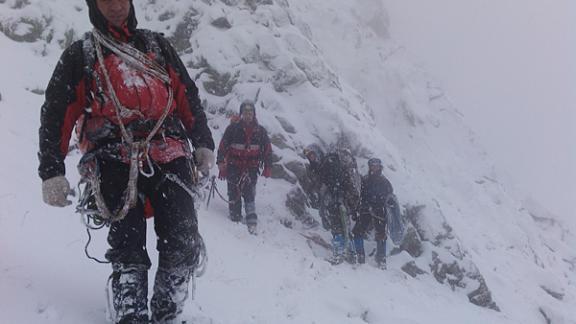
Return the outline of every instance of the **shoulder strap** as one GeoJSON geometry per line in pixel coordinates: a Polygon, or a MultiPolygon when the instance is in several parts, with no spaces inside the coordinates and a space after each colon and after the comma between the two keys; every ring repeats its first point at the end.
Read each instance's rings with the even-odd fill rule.
{"type": "Polygon", "coordinates": [[[96,57],[95,53],[93,40],[90,32],[86,32],[83,37],[82,45],[82,49],[84,65],[85,86],[85,90],[86,100],[87,106],[85,110],[89,108],[94,99],[94,95],[92,92],[91,85],[94,77],[93,73],[94,73],[93,69],[96,61],[96,57]]]}
{"type": "Polygon", "coordinates": [[[146,46],[146,51],[154,53],[155,60],[162,66],[166,66],[166,60],[161,49],[160,44],[157,37],[162,37],[162,34],[146,29],[138,29],[137,32],[141,34],[145,42],[146,46]]]}
{"type": "MultiPolygon", "coordinates": [[[[92,82],[95,77],[95,73],[94,68],[96,60],[96,56],[93,42],[91,32],[86,32],[83,37],[82,44],[82,53],[84,65],[83,69],[84,73],[85,100],[86,104],[84,108],[83,115],[84,117],[82,127],[81,131],[80,129],[79,140],[80,144],[83,140],[85,131],[84,133],[85,126],[87,122],[91,115],[91,109],[92,103],[95,99],[95,95],[92,89],[92,82]]],[[[97,77],[96,79],[98,84],[97,87],[101,89],[97,77]]]]}

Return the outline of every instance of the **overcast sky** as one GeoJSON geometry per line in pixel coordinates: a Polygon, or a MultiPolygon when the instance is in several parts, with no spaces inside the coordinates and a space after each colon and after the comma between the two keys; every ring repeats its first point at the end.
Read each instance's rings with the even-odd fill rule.
{"type": "Polygon", "coordinates": [[[437,0],[433,1],[413,0],[383,0],[390,14],[392,36],[405,45],[415,58],[423,64],[443,85],[452,101],[465,115],[467,121],[476,131],[498,168],[506,173],[520,189],[532,195],[552,211],[566,218],[576,216],[576,209],[573,204],[576,199],[576,77],[576,2],[572,0],[437,0]]]}

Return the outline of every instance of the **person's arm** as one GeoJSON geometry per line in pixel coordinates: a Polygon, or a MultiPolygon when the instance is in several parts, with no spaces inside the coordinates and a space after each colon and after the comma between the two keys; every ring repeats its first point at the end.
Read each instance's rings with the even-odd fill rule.
{"type": "Polygon", "coordinates": [[[233,125],[229,125],[226,129],[220,142],[218,148],[216,163],[220,165],[221,164],[226,162],[226,160],[229,148],[231,142],[232,132],[233,125]]]}
{"type": "Polygon", "coordinates": [[[357,217],[358,209],[359,211],[360,201],[360,196],[358,190],[354,184],[352,177],[352,174],[351,174],[347,172],[346,179],[347,204],[349,209],[352,216],[357,217]]]}
{"type": "Polygon", "coordinates": [[[82,41],[78,41],[64,51],[54,71],[45,93],[45,101],[41,109],[39,135],[39,166],[38,170],[40,178],[44,180],[65,175],[64,159],[68,151],[69,141],[76,122],[81,115],[85,105],[86,97],[85,92],[86,88],[83,76],[83,66],[82,41]]]}
{"type": "MultiPolygon", "coordinates": [[[[385,199],[389,197],[391,196],[389,195],[393,195],[393,188],[390,182],[387,178],[384,178],[385,182],[386,192],[384,200],[385,199]]],[[[391,202],[389,201],[384,202],[387,204],[388,204],[391,202]]]]}
{"type": "Polygon", "coordinates": [[[370,209],[369,193],[368,182],[368,176],[363,176],[361,179],[360,197],[359,208],[359,212],[362,213],[368,213],[370,209]]]}
{"type": "Polygon", "coordinates": [[[186,68],[173,46],[162,36],[158,35],[158,39],[167,63],[168,72],[172,80],[172,84],[174,91],[174,97],[177,106],[176,111],[184,126],[188,137],[196,148],[202,147],[207,148],[213,151],[215,146],[211,132],[208,126],[206,115],[201,103],[198,93],[198,89],[190,77],[186,68]]]}
{"type": "Polygon", "coordinates": [[[381,185],[379,189],[380,190],[379,197],[382,202],[382,205],[386,204],[385,203],[385,199],[391,194],[393,194],[393,189],[391,184],[387,178],[383,177],[383,180],[381,185]]]}

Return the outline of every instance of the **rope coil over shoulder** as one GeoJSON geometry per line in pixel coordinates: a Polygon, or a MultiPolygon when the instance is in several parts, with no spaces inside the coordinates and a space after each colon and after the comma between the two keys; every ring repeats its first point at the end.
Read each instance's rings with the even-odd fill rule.
{"type": "Polygon", "coordinates": [[[139,173],[147,177],[154,176],[154,169],[149,154],[150,142],[161,127],[169,113],[173,103],[174,95],[170,77],[165,68],[131,45],[119,42],[110,37],[103,34],[96,29],[92,30],[97,59],[110,97],[112,101],[123,141],[129,148],[129,179],[124,195],[124,203],[118,210],[112,211],[107,207],[100,188],[100,182],[97,176],[98,172],[90,172],[87,180],[94,192],[95,202],[102,218],[112,222],[118,221],[124,218],[132,207],[136,206],[137,199],[137,181],[139,173]],[[118,98],[114,89],[104,62],[102,47],[103,45],[132,67],[164,82],[168,89],[168,100],[162,114],[148,135],[144,140],[135,141],[133,135],[122,122],[122,117],[128,114],[139,113],[124,107],[118,98]],[[147,164],[147,171],[144,165],[144,159],[147,164]]]}

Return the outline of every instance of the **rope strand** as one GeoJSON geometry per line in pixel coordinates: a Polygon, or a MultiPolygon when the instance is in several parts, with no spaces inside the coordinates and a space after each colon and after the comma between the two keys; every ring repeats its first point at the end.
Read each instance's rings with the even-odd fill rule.
{"type": "Polygon", "coordinates": [[[169,113],[173,103],[174,95],[169,74],[166,69],[137,49],[126,43],[121,43],[101,33],[97,29],[93,29],[92,33],[94,40],[97,59],[112,101],[123,141],[130,147],[130,167],[128,183],[124,196],[124,205],[114,213],[109,210],[102,195],[98,178],[92,177],[90,181],[94,189],[96,205],[103,218],[112,221],[122,220],[135,205],[137,197],[137,186],[138,172],[149,177],[153,175],[153,169],[146,172],[140,161],[147,160],[150,167],[149,147],[150,142],[162,125],[169,113]],[[159,79],[165,83],[168,89],[168,101],[161,116],[144,141],[135,142],[133,136],[126,128],[122,119],[123,115],[137,113],[141,115],[138,111],[129,109],[123,106],[116,94],[105,65],[101,46],[105,46],[125,62],[139,71],[159,79]]]}

